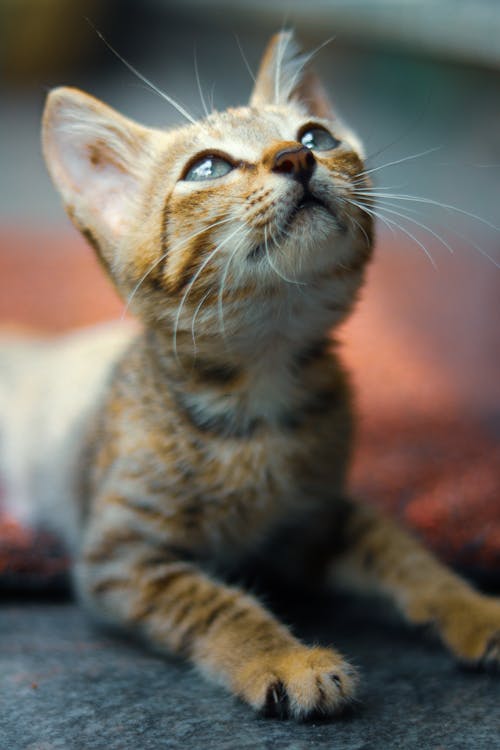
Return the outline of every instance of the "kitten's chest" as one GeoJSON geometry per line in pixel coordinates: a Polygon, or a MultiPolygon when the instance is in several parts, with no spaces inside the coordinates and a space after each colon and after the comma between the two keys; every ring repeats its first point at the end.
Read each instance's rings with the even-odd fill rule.
{"type": "Polygon", "coordinates": [[[252,388],[233,394],[226,383],[225,396],[206,402],[207,387],[201,391],[205,403],[200,401],[200,390],[194,389],[186,402],[187,387],[181,389],[174,382],[168,389],[157,368],[136,367],[118,371],[103,416],[104,431],[98,429],[96,439],[100,446],[95,457],[96,471],[93,494],[99,496],[111,492],[112,501],[120,498],[126,512],[136,511],[136,518],[163,540],[193,553],[224,559],[240,557],[268,540],[279,527],[313,514],[340,491],[350,442],[348,401],[341,382],[331,373],[298,389],[294,380],[280,379],[285,385],[280,393],[273,393],[272,404],[248,413],[248,406],[267,394],[265,388],[256,388],[256,372],[252,373],[252,388]]]}
{"type": "MultiPolygon", "coordinates": [[[[294,516],[303,505],[303,493],[298,485],[296,474],[293,469],[300,451],[294,441],[284,439],[277,434],[268,434],[247,440],[237,438],[214,442],[199,453],[191,456],[192,462],[190,476],[181,495],[177,494],[176,503],[176,519],[182,534],[187,536],[191,542],[198,538],[201,547],[205,547],[212,555],[224,557],[242,554],[268,535],[284,518],[294,516]]],[[[184,461],[190,458],[185,452],[184,461]]]]}

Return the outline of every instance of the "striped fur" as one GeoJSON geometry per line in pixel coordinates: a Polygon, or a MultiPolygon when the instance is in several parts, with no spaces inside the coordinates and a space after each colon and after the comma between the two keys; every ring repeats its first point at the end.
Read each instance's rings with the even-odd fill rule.
{"type": "Polygon", "coordinates": [[[80,454],[72,464],[70,485],[80,508],[75,575],[79,594],[97,616],[129,628],[167,652],[181,654],[256,709],[273,716],[334,715],[353,699],[356,672],[337,651],[305,646],[251,595],[224,582],[226,575],[256,556],[295,582],[321,583],[335,580],[379,590],[394,599],[410,622],[434,622],[449,649],[462,660],[499,662],[500,605],[478,595],[394,526],[343,499],[353,432],[350,389],[334,348],[327,344],[330,329],[344,319],[353,306],[372,252],[373,232],[369,216],[348,202],[355,179],[362,182],[363,154],[355,137],[333,117],[318,81],[296,56],[290,34],[276,36],[264,58],[250,106],[211,114],[204,120],[167,133],[134,124],[83,93],[62,88],[50,93],[44,117],[44,149],[49,169],[76,226],[91,242],[126,302],[143,326],[113,361],[92,411],[79,426],[80,454]],[[308,188],[321,204],[298,211],[304,190],[302,182],[275,170],[279,153],[298,147],[303,127],[324,126],[341,142],[336,149],[314,152],[315,167],[308,188]],[[219,178],[197,183],[182,178],[201,153],[223,155],[235,168],[219,178]]]}

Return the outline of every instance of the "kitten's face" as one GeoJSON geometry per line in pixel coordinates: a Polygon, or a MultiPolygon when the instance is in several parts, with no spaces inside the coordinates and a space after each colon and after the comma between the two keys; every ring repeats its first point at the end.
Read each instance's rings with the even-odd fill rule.
{"type": "Polygon", "coordinates": [[[164,269],[166,282],[174,291],[190,283],[199,259],[213,252],[213,257],[207,264],[207,275],[225,273],[225,283],[255,284],[277,287],[289,281],[305,284],[318,276],[348,264],[356,258],[356,237],[362,233],[356,222],[363,221],[348,203],[349,188],[363,169],[358,145],[352,135],[337,123],[313,116],[297,104],[291,103],[282,107],[242,108],[214,115],[186,132],[186,142],[170,171],[167,207],[168,217],[165,226],[169,260],[164,269]],[[206,232],[189,239],[200,227],[208,228],[206,232]]]}
{"type": "Polygon", "coordinates": [[[95,247],[123,295],[143,319],[174,328],[177,336],[193,339],[197,319],[205,335],[248,333],[249,326],[262,328],[281,316],[285,299],[289,324],[294,314],[298,325],[323,328],[344,315],[351,305],[371,249],[371,226],[368,216],[349,202],[350,190],[364,181],[361,148],[355,137],[335,119],[313,74],[304,73],[290,34],[280,34],[272,40],[259,71],[250,106],[212,114],[206,119],[169,132],[142,128],[90,97],[70,89],[58,89],[50,95],[44,118],[44,147],[49,168],[74,222],[95,247]]]}

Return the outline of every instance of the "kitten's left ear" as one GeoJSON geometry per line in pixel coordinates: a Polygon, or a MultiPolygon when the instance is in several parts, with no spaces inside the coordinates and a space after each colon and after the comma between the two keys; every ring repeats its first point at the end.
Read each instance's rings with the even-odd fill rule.
{"type": "Polygon", "coordinates": [[[113,249],[130,228],[131,216],[142,195],[142,184],[152,132],[135,123],[93,97],[75,89],[62,87],[50,92],[44,112],[42,134],[43,150],[49,171],[63,198],[67,211],[75,224],[86,236],[90,233],[98,243],[108,263],[113,263],[113,249]]]}
{"type": "Polygon", "coordinates": [[[250,106],[282,105],[294,100],[302,103],[310,114],[322,118],[333,119],[334,115],[327,95],[316,73],[309,67],[310,55],[301,54],[292,31],[285,31],[276,34],[272,37],[263,56],[250,100],[250,106]]]}

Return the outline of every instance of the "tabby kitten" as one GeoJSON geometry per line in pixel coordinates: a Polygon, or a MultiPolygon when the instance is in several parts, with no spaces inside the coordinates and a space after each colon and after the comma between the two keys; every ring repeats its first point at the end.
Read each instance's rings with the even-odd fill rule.
{"type": "Polygon", "coordinates": [[[49,94],[43,121],[43,145],[48,167],[73,222],[93,246],[103,266],[143,326],[139,333],[101,333],[99,359],[91,361],[92,385],[65,433],[59,432],[60,451],[52,454],[51,480],[78,511],[74,519],[75,577],[80,598],[101,618],[135,631],[155,647],[187,657],[205,674],[266,715],[300,718],[338,713],[355,695],[356,672],[337,650],[305,646],[252,595],[227,583],[231,573],[254,558],[296,583],[331,585],[338,583],[387,595],[411,624],[433,624],[446,646],[459,661],[500,665],[500,602],[475,592],[390,521],[346,498],[345,477],[353,439],[350,388],[336,354],[327,346],[328,334],[351,311],[372,253],[373,231],[370,212],[349,202],[354,188],[367,183],[360,142],[334,117],[320,84],[288,32],[273,37],[261,64],[249,106],[212,113],[205,119],[168,132],[139,126],[81,91],[60,87],[49,94]]]}

